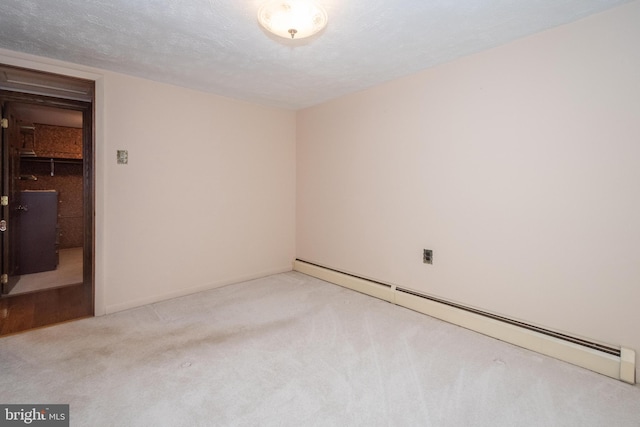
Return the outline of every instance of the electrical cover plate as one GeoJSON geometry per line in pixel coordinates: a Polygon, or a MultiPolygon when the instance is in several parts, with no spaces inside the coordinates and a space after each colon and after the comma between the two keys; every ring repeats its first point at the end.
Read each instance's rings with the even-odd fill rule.
{"type": "Polygon", "coordinates": [[[128,150],[117,150],[117,164],[128,164],[128,150]]]}

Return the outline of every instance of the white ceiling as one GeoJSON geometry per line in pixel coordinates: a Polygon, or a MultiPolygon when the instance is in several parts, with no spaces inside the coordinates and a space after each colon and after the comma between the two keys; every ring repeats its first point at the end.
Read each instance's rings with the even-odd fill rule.
{"type": "Polygon", "coordinates": [[[0,47],[123,73],[258,103],[293,109],[303,108],[431,67],[450,60],[507,43],[515,39],[579,19],[632,0],[316,0],[327,9],[329,24],[323,32],[309,39],[292,41],[267,35],[257,23],[256,15],[260,0],[0,0],[0,47]]]}

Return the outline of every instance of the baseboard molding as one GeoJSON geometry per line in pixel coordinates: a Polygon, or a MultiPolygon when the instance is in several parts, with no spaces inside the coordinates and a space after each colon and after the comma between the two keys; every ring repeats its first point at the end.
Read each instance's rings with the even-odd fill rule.
{"type": "Polygon", "coordinates": [[[320,279],[332,283],[381,299],[394,303],[394,292],[391,286],[375,282],[340,272],[302,261],[296,260],[294,263],[294,270],[320,279]]]}
{"type": "MultiPolygon", "coordinates": [[[[294,263],[294,270],[407,308],[483,334],[602,374],[635,385],[635,351],[625,348],[617,348],[613,354],[542,333],[433,300],[423,297],[419,293],[400,290],[396,286],[384,284],[358,277],[298,259],[294,263]]],[[[576,337],[576,341],[582,340],[576,337]]]]}
{"type": "Polygon", "coordinates": [[[204,285],[183,289],[168,293],[146,297],[106,306],[105,314],[109,314],[163,301],[214,289],[237,283],[256,279],[272,275],[292,271],[291,265],[277,269],[268,270],[252,274],[225,279],[204,285]]]}

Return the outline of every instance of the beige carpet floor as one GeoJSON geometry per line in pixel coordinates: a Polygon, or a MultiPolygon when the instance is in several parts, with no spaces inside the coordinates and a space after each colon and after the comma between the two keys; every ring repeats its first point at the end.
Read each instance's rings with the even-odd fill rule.
{"type": "Polygon", "coordinates": [[[534,426],[640,426],[640,388],[451,325],[438,320],[292,271],[106,316],[82,320],[0,339],[0,403],[70,403],[71,426],[534,426]]]}

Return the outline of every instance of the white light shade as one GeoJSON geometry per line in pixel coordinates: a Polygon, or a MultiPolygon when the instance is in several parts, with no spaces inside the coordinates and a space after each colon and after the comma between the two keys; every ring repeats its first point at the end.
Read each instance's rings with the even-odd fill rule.
{"type": "Polygon", "coordinates": [[[281,37],[298,39],[308,37],[322,30],[327,25],[327,16],[325,11],[311,0],[269,0],[262,5],[258,11],[258,21],[267,30],[281,37]]]}

